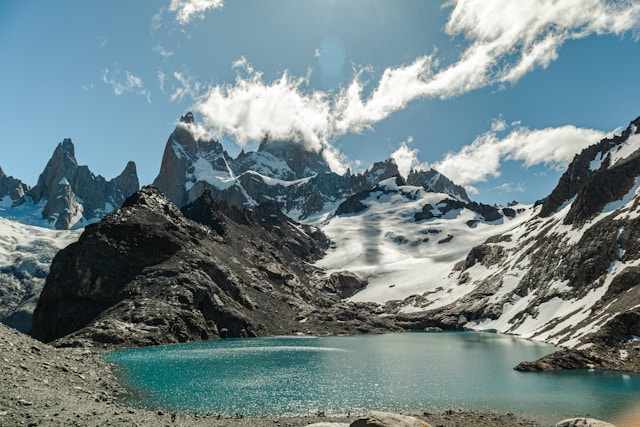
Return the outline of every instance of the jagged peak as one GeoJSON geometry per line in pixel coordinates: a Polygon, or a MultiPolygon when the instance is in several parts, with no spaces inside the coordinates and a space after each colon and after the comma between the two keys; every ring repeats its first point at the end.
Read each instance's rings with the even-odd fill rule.
{"type": "Polygon", "coordinates": [[[181,116],[179,122],[184,123],[190,124],[194,124],[194,117],[192,112],[190,111],[188,111],[188,112],[181,116]]]}

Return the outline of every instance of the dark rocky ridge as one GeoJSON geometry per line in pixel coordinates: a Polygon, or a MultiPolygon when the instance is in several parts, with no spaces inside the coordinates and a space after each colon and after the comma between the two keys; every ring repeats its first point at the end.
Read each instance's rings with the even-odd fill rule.
{"type": "Polygon", "coordinates": [[[571,214],[565,219],[565,223],[582,223],[596,215],[607,203],[620,199],[630,188],[633,182],[634,172],[639,167],[637,158],[616,167],[609,169],[611,159],[609,151],[627,141],[635,129],[635,134],[640,133],[640,117],[636,117],[620,135],[616,135],[611,138],[604,138],[598,143],[585,148],[582,152],[576,155],[552,192],[544,201],[540,213],[540,217],[547,217],[558,210],[563,204],[574,197],[578,197],[573,205],[571,214]],[[600,169],[591,171],[590,164],[600,154],[603,158],[600,169]]]}
{"type": "Polygon", "coordinates": [[[272,205],[245,210],[214,201],[208,192],[181,211],[155,188],[148,187],[128,198],[121,209],[114,211],[98,223],[87,226],[79,240],[63,250],[55,257],[33,318],[32,336],[59,346],[105,345],[110,346],[141,346],[225,337],[254,336],[297,333],[352,333],[395,329],[391,321],[371,314],[372,306],[341,302],[335,278],[331,281],[309,263],[320,256],[327,241],[321,233],[294,223],[272,205]]]}

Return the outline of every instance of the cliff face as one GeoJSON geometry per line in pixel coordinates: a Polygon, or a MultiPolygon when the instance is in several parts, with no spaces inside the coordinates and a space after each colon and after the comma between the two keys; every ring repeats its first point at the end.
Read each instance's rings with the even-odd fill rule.
{"type": "Polygon", "coordinates": [[[33,317],[32,334],[35,338],[62,346],[103,344],[113,346],[149,345],[224,337],[255,336],[304,332],[354,331],[356,327],[374,330],[378,325],[391,326],[376,320],[360,308],[340,302],[335,276],[331,284],[309,263],[321,255],[328,242],[318,230],[295,224],[280,212],[276,205],[261,206],[253,209],[242,209],[214,201],[208,192],[181,211],[155,188],[149,187],[129,197],[121,208],[111,213],[100,222],[87,226],[79,240],[60,252],[55,258],[33,317]],[[335,322],[338,313],[345,313],[343,323],[335,322]]]}

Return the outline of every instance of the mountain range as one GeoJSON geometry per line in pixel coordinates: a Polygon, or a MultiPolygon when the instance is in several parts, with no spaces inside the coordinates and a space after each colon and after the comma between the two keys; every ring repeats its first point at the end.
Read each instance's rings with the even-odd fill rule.
{"type": "MultiPolygon", "coordinates": [[[[93,175],[86,166],[77,166],[71,140],[61,142],[33,189],[0,171],[1,213],[10,218],[0,225],[20,228],[14,221],[59,228],[61,247],[78,237],[65,229],[85,226],[78,240],[57,253],[33,316],[33,336],[62,345],[147,345],[209,338],[290,333],[356,332],[430,328],[487,330],[514,334],[562,346],[568,350],[520,369],[579,367],[636,370],[640,368],[640,295],[637,287],[640,271],[640,229],[638,225],[640,176],[640,116],[619,135],[601,140],[576,155],[550,195],[534,205],[491,206],[471,201],[464,189],[434,170],[413,170],[403,178],[392,158],[378,163],[363,173],[334,174],[322,155],[293,142],[263,140],[257,150],[230,157],[219,142],[196,137],[193,114],[183,115],[166,143],[159,174],[151,186],[140,191],[134,164],[130,162],[121,175],[109,181],[93,175]]],[[[6,295],[16,295],[23,278],[15,273],[18,260],[7,255],[0,272],[12,275],[13,288],[0,289],[6,295]]],[[[23,301],[2,299],[6,320],[23,301]]]]}

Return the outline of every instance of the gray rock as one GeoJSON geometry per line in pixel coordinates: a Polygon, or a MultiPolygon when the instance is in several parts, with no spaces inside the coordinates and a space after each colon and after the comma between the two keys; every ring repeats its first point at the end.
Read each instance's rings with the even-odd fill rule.
{"type": "Polygon", "coordinates": [[[560,422],[556,424],[556,427],[615,427],[615,425],[610,423],[591,418],[573,418],[571,419],[567,419],[560,422]]]}
{"type": "Polygon", "coordinates": [[[414,417],[385,412],[372,411],[364,416],[359,418],[350,424],[350,427],[430,427],[430,424],[414,417]]]}

